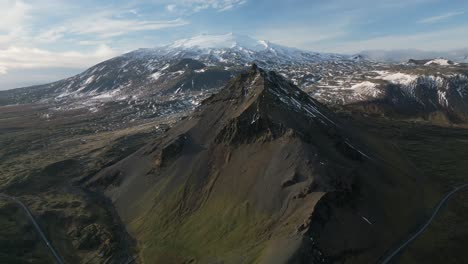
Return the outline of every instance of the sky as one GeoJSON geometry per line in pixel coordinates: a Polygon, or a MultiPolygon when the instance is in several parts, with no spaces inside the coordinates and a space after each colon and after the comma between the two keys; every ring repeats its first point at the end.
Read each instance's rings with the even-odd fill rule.
{"type": "Polygon", "coordinates": [[[176,40],[202,34],[223,34],[231,32],[306,50],[352,54],[365,50],[388,50],[411,49],[441,51],[468,48],[468,1],[464,0],[249,0],[59,0],[0,0],[0,90],[54,81],[77,73],[97,63],[137,48],[154,47],[170,43],[176,40]]]}

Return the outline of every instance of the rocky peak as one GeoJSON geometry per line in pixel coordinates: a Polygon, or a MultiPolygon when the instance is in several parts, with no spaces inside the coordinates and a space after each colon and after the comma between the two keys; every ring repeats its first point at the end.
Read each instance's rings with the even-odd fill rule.
{"type": "Polygon", "coordinates": [[[217,94],[206,100],[198,110],[200,118],[197,125],[196,134],[206,139],[213,139],[217,142],[238,143],[269,141],[285,135],[301,135],[305,138],[314,132],[328,134],[332,130],[338,130],[338,123],[327,109],[309,96],[292,83],[273,71],[266,71],[253,64],[249,70],[234,79],[222,90],[217,94]],[[207,129],[211,127],[216,127],[219,129],[207,129]]]}
{"type": "Polygon", "coordinates": [[[325,107],[309,96],[299,88],[292,83],[273,71],[266,71],[262,69],[255,64],[253,64],[250,69],[230,82],[226,88],[216,95],[206,101],[207,106],[220,101],[224,102],[228,101],[233,105],[229,108],[238,110],[234,115],[239,115],[253,107],[258,115],[263,115],[272,117],[277,113],[283,115],[295,115],[302,116],[306,119],[310,118],[316,119],[323,124],[336,126],[336,122],[332,121],[325,107]]]}

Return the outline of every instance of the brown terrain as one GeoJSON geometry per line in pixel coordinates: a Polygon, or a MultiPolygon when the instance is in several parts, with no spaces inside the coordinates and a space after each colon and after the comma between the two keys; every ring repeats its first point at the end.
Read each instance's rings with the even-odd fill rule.
{"type": "MultiPolygon", "coordinates": [[[[467,181],[465,161],[461,158],[468,154],[468,134],[463,126],[451,127],[441,123],[437,126],[416,120],[404,121],[347,112],[334,113],[279,75],[254,67],[232,80],[224,89],[204,101],[191,115],[184,117],[180,114],[131,122],[112,127],[121,118],[113,108],[94,113],[81,109],[47,115],[49,106],[41,104],[0,106],[0,192],[16,197],[28,206],[66,263],[129,263],[183,263],[377,263],[425,221],[440,198],[454,187],[467,181]]],[[[465,194],[453,198],[425,233],[396,258],[397,263],[462,263],[467,256],[461,247],[467,243],[465,194]]],[[[51,263],[51,256],[20,209],[6,200],[0,202],[0,263],[51,263]]]]}
{"type": "Polygon", "coordinates": [[[118,163],[104,170],[89,180],[87,187],[104,192],[112,201],[131,235],[136,238],[143,263],[218,263],[286,263],[335,262],[374,263],[394,244],[403,238],[424,214],[424,207],[420,204],[433,190],[424,188],[426,179],[414,171],[411,165],[400,158],[396,152],[360,138],[353,129],[341,122],[323,106],[289,82],[273,72],[266,72],[254,66],[251,70],[234,79],[219,93],[204,101],[201,107],[190,117],[177,124],[160,138],[118,163]]]}

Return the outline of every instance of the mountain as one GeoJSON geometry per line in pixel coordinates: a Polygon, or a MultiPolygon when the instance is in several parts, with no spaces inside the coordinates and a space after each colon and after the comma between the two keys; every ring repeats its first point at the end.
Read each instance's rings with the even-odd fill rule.
{"type": "Polygon", "coordinates": [[[344,56],[329,54],[322,54],[303,51],[278,45],[265,41],[258,41],[245,36],[230,34],[224,35],[204,35],[178,41],[166,46],[150,49],[139,49],[98,64],[78,75],[54,83],[11,91],[11,100],[21,102],[28,102],[46,99],[63,100],[73,98],[113,97],[117,98],[130,94],[148,94],[180,88],[184,90],[193,90],[210,89],[216,87],[222,87],[232,75],[238,73],[238,68],[250,65],[253,62],[269,68],[278,68],[282,65],[307,64],[325,61],[338,60],[344,60],[344,56]]]}
{"type": "Polygon", "coordinates": [[[284,76],[304,87],[317,82],[326,76],[332,76],[332,72],[351,73],[364,62],[358,63],[340,55],[315,53],[281,46],[265,41],[257,41],[245,36],[229,34],[215,36],[204,35],[178,41],[162,47],[149,49],[139,49],[98,64],[80,74],[54,83],[0,92],[0,105],[21,104],[44,104],[49,106],[51,115],[61,111],[71,111],[82,109],[94,113],[110,108],[114,109],[113,113],[124,113],[128,120],[153,118],[171,114],[190,112],[203,100],[225,85],[227,81],[254,62],[268,69],[277,70],[284,76]]]}
{"type": "MultiPolygon", "coordinates": [[[[366,100],[357,101],[348,105],[348,107],[352,108],[356,107],[367,113],[380,114],[393,117],[414,118],[421,118],[441,124],[460,123],[466,123],[468,120],[468,77],[462,68],[455,70],[449,70],[445,72],[443,68],[440,68],[440,63],[435,63],[433,60],[429,61],[422,61],[424,67],[436,67],[421,75],[415,68],[407,68],[403,71],[395,73],[384,71],[376,71],[373,76],[366,77],[368,80],[354,86],[355,89],[361,89],[360,94],[368,94],[366,100]]],[[[442,61],[442,65],[451,65],[446,61],[442,61]]]]}
{"type": "Polygon", "coordinates": [[[435,65],[446,66],[452,65],[456,64],[452,61],[447,59],[441,58],[436,58],[438,59],[433,59],[425,63],[426,66],[435,65]]]}
{"type": "Polygon", "coordinates": [[[396,63],[400,63],[405,62],[411,59],[421,60],[440,57],[448,59],[458,63],[468,63],[468,49],[464,48],[466,49],[461,49],[449,51],[426,51],[414,49],[400,50],[369,50],[363,51],[358,54],[370,60],[384,62],[396,63]]]}
{"type": "Polygon", "coordinates": [[[385,152],[362,141],[351,127],[342,122],[324,106],[276,73],[263,70],[254,65],[250,70],[233,79],[218,93],[203,101],[193,114],[178,123],[161,137],[126,158],[91,177],[83,180],[89,188],[100,191],[110,198],[123,222],[138,244],[143,263],[339,263],[351,261],[358,263],[374,263],[407,232],[405,226],[413,226],[422,213],[418,203],[424,194],[418,186],[422,180],[398,154],[387,148],[385,152]],[[385,163],[380,161],[380,156],[390,158],[385,163]]]}
{"type": "Polygon", "coordinates": [[[305,64],[306,63],[321,61],[338,60],[346,59],[348,57],[342,55],[311,52],[283,46],[262,40],[256,40],[249,37],[230,33],[225,35],[203,35],[188,39],[179,40],[172,44],[152,51],[154,52],[171,56],[183,54],[184,57],[190,57],[195,56],[195,58],[215,62],[220,62],[230,64],[238,64],[256,62],[260,65],[273,63],[276,64],[289,64],[292,62],[305,64]]]}
{"type": "Polygon", "coordinates": [[[122,113],[130,120],[139,120],[191,112],[200,102],[216,92],[227,83],[229,79],[246,69],[253,62],[266,70],[274,70],[322,103],[332,106],[343,106],[361,110],[365,113],[375,113],[394,116],[393,108],[397,108],[398,117],[430,119],[431,115],[442,113],[442,118],[448,122],[457,121],[466,121],[468,103],[465,95],[468,91],[464,83],[466,76],[466,65],[446,59],[432,57],[419,60],[415,57],[408,63],[388,63],[375,62],[369,54],[358,54],[352,56],[311,52],[282,46],[266,41],[259,41],[246,36],[231,34],[222,35],[202,35],[191,38],[179,40],[171,44],[156,48],[136,50],[101,63],[80,74],[54,83],[26,88],[0,92],[0,105],[28,103],[37,103],[49,105],[52,112],[84,109],[94,113],[110,108],[116,113],[122,113]],[[413,92],[415,86],[423,92],[413,92]],[[374,108],[376,101],[380,107],[374,108]]]}

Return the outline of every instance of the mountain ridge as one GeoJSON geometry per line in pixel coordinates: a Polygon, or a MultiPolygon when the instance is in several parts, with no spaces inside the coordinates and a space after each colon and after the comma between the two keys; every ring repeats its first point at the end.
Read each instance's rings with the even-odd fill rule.
{"type": "MultiPolygon", "coordinates": [[[[160,47],[140,49],[129,52],[97,64],[77,75],[48,84],[13,89],[8,91],[14,94],[12,99],[16,97],[29,97],[33,100],[44,99],[61,99],[69,97],[88,97],[101,94],[110,91],[116,91],[136,86],[145,87],[157,87],[161,85],[157,78],[150,78],[153,73],[165,70],[167,65],[186,58],[198,60],[210,66],[217,66],[228,72],[227,68],[247,66],[254,62],[267,66],[268,63],[283,64],[315,62],[319,61],[342,60],[344,56],[303,51],[270,43],[266,41],[258,41],[245,36],[230,34],[224,35],[212,35],[204,37],[215,41],[210,43],[197,37],[190,39],[180,40],[168,45],[160,47]],[[216,47],[219,42],[223,45],[216,47]],[[199,43],[206,44],[200,47],[199,43]],[[246,44],[244,46],[238,44],[246,44]]],[[[234,69],[234,74],[238,72],[234,69]]]]}
{"type": "MultiPolygon", "coordinates": [[[[144,261],[156,261],[167,263],[190,261],[206,262],[221,261],[228,263],[249,262],[255,259],[262,263],[280,262],[305,263],[303,258],[307,256],[309,262],[324,259],[332,259],[360,247],[368,248],[377,240],[381,241],[378,248],[352,253],[354,258],[372,262],[380,256],[384,247],[404,231],[400,230],[389,236],[371,230],[396,225],[398,221],[412,221],[405,217],[393,223],[396,218],[386,219],[384,211],[396,208],[398,201],[386,201],[396,189],[380,189],[378,198],[367,200],[376,190],[364,186],[373,182],[372,186],[388,185],[387,180],[397,181],[399,199],[406,199],[408,204],[413,204],[404,191],[412,186],[416,176],[394,174],[394,170],[383,171],[381,166],[387,166],[370,157],[375,153],[354,137],[352,132],[322,105],[276,73],[264,71],[254,66],[248,71],[234,78],[218,93],[203,101],[193,114],[180,122],[158,139],[116,164],[101,171],[86,182],[88,187],[105,193],[113,202],[122,219],[142,246],[140,254],[144,261]],[[343,234],[350,243],[339,243],[331,233],[332,240],[321,234],[330,228],[345,228],[338,223],[353,223],[351,228],[343,234]],[[323,206],[329,207],[328,211],[338,215],[339,221],[335,222],[322,213],[323,206]],[[358,216],[362,209],[374,223],[372,227],[358,216]],[[317,226],[328,226],[317,231],[317,226]],[[315,206],[322,208],[315,213],[315,206]],[[369,203],[381,204],[369,207],[369,203]]],[[[419,210],[413,210],[409,215],[418,214],[419,210]]]]}
{"type": "Polygon", "coordinates": [[[190,112],[205,98],[218,91],[231,78],[247,68],[253,62],[266,69],[276,71],[322,103],[333,106],[350,106],[354,109],[360,109],[367,113],[374,113],[393,116],[395,112],[379,106],[376,112],[373,102],[388,101],[385,105],[405,110],[397,117],[410,118],[420,118],[431,122],[433,114],[445,124],[465,122],[467,109],[464,65],[441,59],[426,60],[403,64],[388,64],[371,61],[362,55],[350,56],[309,52],[257,40],[244,36],[232,34],[224,35],[205,35],[183,40],[158,48],[135,50],[96,65],[78,75],[50,84],[22,89],[0,92],[0,104],[35,103],[49,104],[60,110],[86,108],[94,112],[109,104],[131,105],[125,111],[133,111],[133,104],[145,109],[144,114],[136,114],[138,119],[159,116],[163,113],[190,112]],[[169,104],[177,105],[168,110],[161,109],[154,105],[169,104]],[[371,103],[371,107],[354,108],[358,104],[364,104],[371,103]],[[459,88],[453,89],[455,84],[461,84],[459,88]]]}

